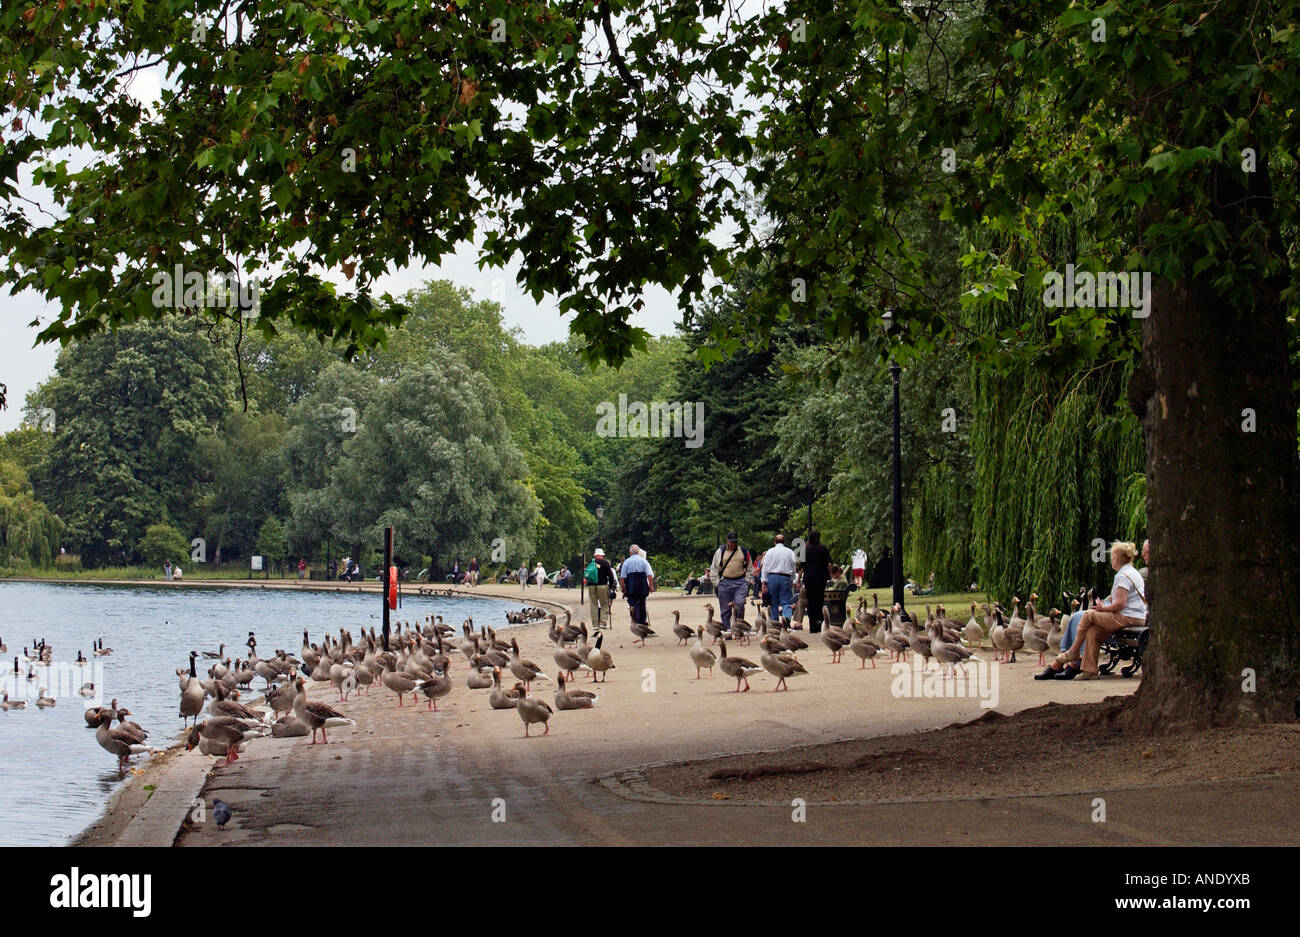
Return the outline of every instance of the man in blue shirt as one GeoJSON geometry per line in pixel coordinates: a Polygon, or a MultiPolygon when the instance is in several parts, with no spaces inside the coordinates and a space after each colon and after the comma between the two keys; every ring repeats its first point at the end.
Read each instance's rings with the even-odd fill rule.
{"type": "Polygon", "coordinates": [[[628,557],[621,566],[619,572],[621,587],[629,605],[630,614],[633,621],[640,624],[647,623],[645,599],[654,589],[654,575],[649,563],[640,553],[639,547],[633,543],[630,548],[628,557]]]}

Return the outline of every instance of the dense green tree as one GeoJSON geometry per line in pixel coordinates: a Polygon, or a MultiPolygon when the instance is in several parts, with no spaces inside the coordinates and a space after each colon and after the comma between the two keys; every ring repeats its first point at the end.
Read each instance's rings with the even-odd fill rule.
{"type": "Polygon", "coordinates": [[[37,500],[22,465],[12,457],[0,456],[0,566],[50,566],[58,554],[64,525],[44,504],[37,500]]]}
{"type": "Polygon", "coordinates": [[[257,534],[256,541],[256,552],[276,564],[283,562],[288,553],[287,541],[284,528],[277,517],[271,515],[262,524],[257,534]]]}
{"type": "MultiPolygon", "coordinates": [[[[287,532],[291,549],[311,554],[326,542],[340,522],[342,506],[333,499],[330,491],[331,473],[341,458],[345,441],[355,435],[363,424],[368,403],[375,392],[377,382],[354,367],[340,362],[332,365],[321,375],[314,391],[295,405],[288,413],[283,449],[289,513],[287,532]]],[[[359,554],[360,541],[350,543],[354,556],[359,554]]]]}
{"type": "Polygon", "coordinates": [[[60,351],[54,376],[29,396],[28,411],[34,421],[45,407],[54,415],[54,431],[46,458],[31,477],[39,497],[68,524],[66,538],[85,566],[131,562],[138,556],[137,545],[150,523],[174,523],[192,529],[202,492],[195,466],[197,446],[232,405],[229,390],[230,355],[191,321],[165,318],[91,336],[60,351]]]}
{"type": "Polygon", "coordinates": [[[148,525],[137,547],[137,555],[149,566],[161,566],[166,560],[173,564],[182,563],[188,560],[191,550],[190,542],[180,530],[169,524],[159,523],[148,525]]]}
{"type": "Polygon", "coordinates": [[[267,517],[280,514],[285,506],[285,469],[281,449],[285,433],[285,420],[277,414],[247,414],[237,410],[225,417],[217,431],[198,440],[195,456],[201,494],[197,508],[210,562],[247,555],[253,551],[255,535],[267,517]]]}
{"type": "Polygon", "coordinates": [[[435,566],[469,554],[490,555],[492,540],[502,538],[512,560],[532,553],[537,500],[524,483],[526,467],[485,378],[472,372],[447,352],[436,351],[427,363],[377,387],[354,436],[343,442],[341,459],[329,471],[329,498],[338,517],[333,526],[335,534],[351,543],[381,543],[384,526],[392,525],[404,551],[414,546],[434,557],[435,566]]]}

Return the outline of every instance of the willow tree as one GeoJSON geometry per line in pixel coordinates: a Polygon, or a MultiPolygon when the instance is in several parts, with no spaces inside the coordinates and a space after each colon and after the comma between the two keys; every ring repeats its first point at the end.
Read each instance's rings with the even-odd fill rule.
{"type": "Polygon", "coordinates": [[[1072,0],[1007,0],[994,4],[884,0],[792,1],[766,12],[713,0],[640,4],[486,0],[472,6],[403,0],[229,4],[221,0],[157,0],[153,3],[8,5],[0,14],[0,63],[9,79],[2,153],[4,280],[60,303],[42,335],[54,341],[160,311],[149,302],[150,276],[177,263],[212,271],[284,270],[262,297],[262,329],[289,322],[356,347],[372,343],[403,310],[374,303],[374,281],[393,264],[438,259],[479,230],[486,264],[518,257],[520,282],[536,295],[554,294],[593,358],[623,361],[646,337],[626,320],[648,282],[676,289],[686,312],[741,267],[760,272],[747,305],[712,326],[718,356],[766,339],[779,319],[815,320],[829,337],[874,336],[887,322],[894,355],[949,339],[983,361],[1014,355],[1054,368],[1138,355],[1128,397],[1145,422],[1157,640],[1137,709],[1147,718],[1295,718],[1299,525],[1295,395],[1286,355],[1294,330],[1296,162],[1300,0],[1264,0],[1250,7],[1112,0],[1092,12],[1072,0]],[[983,229],[1010,235],[1025,245],[1023,270],[978,250],[964,258],[972,297],[996,304],[1021,282],[1040,286],[1047,264],[1037,246],[1050,224],[1088,204],[1094,249],[1079,270],[1151,272],[1155,293],[1140,322],[1126,308],[1061,308],[1047,336],[1030,336],[1008,317],[992,332],[972,333],[934,285],[952,273],[898,226],[919,201],[965,240],[983,229]],[[159,107],[148,111],[126,91],[137,71],[157,61],[168,76],[159,107]],[[29,167],[58,213],[29,212],[17,179],[29,167]],[[86,151],[76,170],[65,160],[65,145],[86,151]]]}

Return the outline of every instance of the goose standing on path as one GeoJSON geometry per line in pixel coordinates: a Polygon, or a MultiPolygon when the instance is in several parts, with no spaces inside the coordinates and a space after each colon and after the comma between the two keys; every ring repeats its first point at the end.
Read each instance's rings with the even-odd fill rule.
{"type": "Polygon", "coordinates": [[[714,618],[714,606],[710,603],[705,605],[705,609],[707,614],[707,619],[703,627],[713,638],[711,644],[715,644],[722,639],[724,633],[722,623],[714,618]]]}
{"type": "Polygon", "coordinates": [[[529,726],[541,722],[545,726],[544,736],[549,734],[549,719],[553,712],[552,707],[543,701],[529,698],[525,692],[518,700],[515,708],[525,726],[525,737],[529,737],[529,726]]]}
{"type": "Polygon", "coordinates": [[[786,652],[777,653],[774,649],[779,646],[776,638],[772,636],[766,636],[759,642],[762,649],[760,660],[764,669],[778,678],[778,682],[773,691],[788,690],[787,678],[799,674],[806,674],[807,670],[795,659],[786,652]]]}
{"type": "Polygon", "coordinates": [[[98,744],[107,751],[118,758],[118,770],[123,769],[131,755],[149,751],[149,746],[139,741],[133,733],[125,730],[111,728],[110,724],[116,713],[104,709],[100,715],[96,735],[98,744]]]}
{"type": "Polygon", "coordinates": [[[316,744],[316,730],[321,732],[322,744],[329,744],[325,731],[326,727],[336,727],[342,725],[355,725],[354,721],[345,717],[323,702],[308,702],[303,679],[299,676],[294,683],[297,693],[294,703],[294,714],[297,719],[312,729],[312,745],[316,744]]]}
{"type": "Polygon", "coordinates": [[[981,648],[984,635],[983,631],[976,617],[976,603],[970,603],[970,618],[962,630],[962,636],[969,645],[973,645],[976,650],[981,648]]]}
{"type": "Polygon", "coordinates": [[[421,691],[428,699],[428,711],[438,711],[437,700],[446,696],[452,691],[452,681],[450,675],[450,664],[448,663],[446,670],[436,671],[431,679],[424,681],[421,691]]]}
{"type": "Polygon", "coordinates": [[[860,669],[865,669],[866,660],[871,660],[874,669],[877,665],[874,659],[880,648],[864,628],[854,625],[853,636],[850,642],[849,646],[853,653],[861,659],[860,669]]]}
{"type": "Polygon", "coordinates": [[[590,651],[587,657],[587,662],[592,672],[593,683],[597,673],[601,674],[599,683],[607,681],[607,671],[616,668],[611,653],[602,648],[603,634],[597,634],[595,646],[590,651]]]}
{"type": "Polygon", "coordinates": [[[690,647],[690,655],[692,662],[697,668],[697,675],[696,680],[701,679],[701,669],[710,669],[710,679],[717,659],[711,650],[704,647],[703,638],[705,631],[704,627],[700,627],[697,632],[695,643],[690,647]]]}
{"type": "MultiPolygon", "coordinates": [[[[648,637],[657,636],[657,633],[650,627],[648,623],[640,623],[633,621],[630,625],[630,630],[635,637],[643,647],[645,647],[645,642],[648,637]]],[[[635,639],[633,643],[639,643],[635,639]]]]}
{"type": "Polygon", "coordinates": [[[409,673],[395,670],[391,658],[386,663],[386,668],[382,678],[383,685],[398,694],[398,708],[403,707],[402,699],[405,693],[409,692],[413,694],[423,685],[423,681],[417,679],[409,673]]]}
{"type": "Polygon", "coordinates": [[[973,657],[972,651],[955,642],[947,641],[944,636],[943,627],[937,622],[929,624],[929,631],[931,638],[930,648],[934,657],[940,664],[944,672],[945,679],[949,676],[947,668],[951,665],[954,677],[957,665],[973,657]]]}
{"type": "Polygon", "coordinates": [[[494,669],[492,676],[493,689],[489,695],[490,706],[494,709],[514,709],[524,689],[522,683],[518,683],[509,691],[502,691],[501,686],[501,673],[500,669],[494,669]]]}
{"type": "Polygon", "coordinates": [[[553,652],[553,657],[558,669],[558,675],[560,682],[570,681],[574,679],[574,672],[580,669],[592,670],[585,659],[579,655],[577,651],[563,646],[563,632],[559,631],[554,634],[553,640],[555,644],[553,652]]]}
{"type": "Polygon", "coordinates": [[[744,682],[744,692],[750,691],[748,676],[759,671],[762,667],[744,658],[727,656],[725,640],[720,642],[721,646],[721,656],[718,662],[719,667],[727,676],[736,678],[737,684],[735,692],[741,692],[740,686],[742,679],[744,682]]]}
{"type": "Polygon", "coordinates": [[[677,638],[680,645],[686,646],[691,638],[695,636],[695,631],[688,626],[682,625],[680,621],[680,611],[675,610],[671,613],[674,619],[673,632],[677,638]]]}
{"type": "Polygon", "coordinates": [[[206,694],[195,670],[195,662],[198,652],[190,651],[190,658],[188,680],[183,670],[177,670],[178,674],[181,678],[181,691],[179,707],[179,715],[183,720],[193,717],[196,724],[199,715],[202,711],[206,694]]]}
{"type": "Polygon", "coordinates": [[[521,658],[516,638],[512,637],[510,642],[511,646],[511,656],[508,666],[514,675],[525,684],[525,690],[529,689],[533,680],[549,680],[550,678],[542,671],[540,667],[530,660],[521,658]]]}

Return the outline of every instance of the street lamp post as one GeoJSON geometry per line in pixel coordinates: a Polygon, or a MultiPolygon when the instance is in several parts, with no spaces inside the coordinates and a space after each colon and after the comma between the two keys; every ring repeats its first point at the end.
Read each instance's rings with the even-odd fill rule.
{"type": "Polygon", "coordinates": [[[896,361],[891,359],[890,368],[892,386],[893,408],[892,445],[893,467],[893,502],[892,506],[893,536],[892,556],[893,588],[893,600],[900,608],[904,620],[911,620],[905,611],[902,560],[902,520],[900,414],[899,390],[900,368],[896,361]]]}
{"type": "Polygon", "coordinates": [[[598,546],[603,546],[603,539],[601,534],[604,511],[603,506],[598,506],[596,510],[596,515],[598,519],[598,546]]]}

